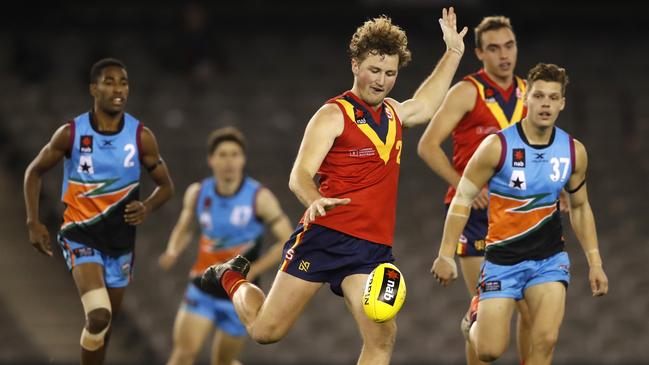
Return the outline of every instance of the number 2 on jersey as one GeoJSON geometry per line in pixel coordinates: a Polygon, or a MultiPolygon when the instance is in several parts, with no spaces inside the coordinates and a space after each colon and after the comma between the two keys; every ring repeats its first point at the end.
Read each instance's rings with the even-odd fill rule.
{"type": "Polygon", "coordinates": [[[133,167],[135,164],[133,160],[134,154],[135,156],[136,149],[134,145],[129,143],[130,144],[125,145],[124,150],[124,151],[128,151],[128,153],[124,161],[124,167],[133,167]]]}

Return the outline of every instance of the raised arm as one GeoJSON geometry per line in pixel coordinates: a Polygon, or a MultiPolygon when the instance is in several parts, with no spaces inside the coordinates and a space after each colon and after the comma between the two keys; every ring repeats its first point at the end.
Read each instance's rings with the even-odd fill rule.
{"type": "Polygon", "coordinates": [[[39,251],[49,256],[52,256],[52,252],[48,230],[40,221],[39,216],[39,200],[41,188],[42,175],[61,161],[65,155],[70,154],[72,133],[69,123],[58,129],[53,135],[48,143],[44,146],[36,157],[28,166],[25,172],[24,179],[24,197],[27,215],[27,225],[30,243],[39,251]]]}
{"type": "Polygon", "coordinates": [[[314,181],[314,177],[327,154],[331,148],[335,140],[344,131],[344,121],[342,112],[336,105],[328,104],[319,109],[309,122],[306,128],[299,151],[290,175],[289,187],[296,196],[307,208],[304,218],[305,225],[312,221],[318,216],[323,216],[329,210],[338,205],[347,204],[350,200],[346,199],[322,198],[314,181]]]}
{"type": "Polygon", "coordinates": [[[289,238],[292,232],[292,228],[289,219],[283,211],[277,199],[271,191],[263,187],[257,195],[256,206],[256,215],[263,221],[265,225],[271,232],[275,240],[272,246],[257,260],[251,266],[250,271],[247,276],[248,280],[252,280],[261,274],[277,265],[281,261],[284,244],[289,238]]]}
{"type": "Polygon", "coordinates": [[[439,21],[443,34],[443,38],[447,49],[433,71],[420,86],[413,96],[413,98],[402,103],[397,103],[397,111],[404,127],[409,127],[415,125],[429,122],[442,102],[450,86],[464,51],[464,46],[463,39],[468,30],[465,26],[460,33],[457,32],[457,18],[452,6],[448,11],[445,7],[442,13],[442,17],[439,21]]]}
{"type": "Polygon", "coordinates": [[[156,188],[144,202],[137,201],[133,201],[127,204],[125,211],[125,221],[132,225],[137,225],[143,222],[149,213],[157,209],[173,195],[174,189],[173,183],[169,175],[166,165],[160,155],[157,143],[154,135],[148,128],[144,127],[141,132],[141,161],[143,166],[148,172],[156,185],[156,188]]]}
{"type": "Polygon", "coordinates": [[[183,200],[183,207],[177,222],[172,231],[165,251],[159,258],[159,264],[162,269],[167,270],[171,268],[176,262],[178,257],[185,249],[191,240],[194,232],[195,213],[196,203],[200,190],[200,183],[193,183],[186,190],[183,200]]]}
{"type": "Polygon", "coordinates": [[[577,238],[587,258],[590,269],[589,275],[589,279],[593,296],[599,296],[607,294],[608,290],[608,280],[602,268],[602,259],[599,252],[598,243],[594,218],[588,198],[586,183],[586,174],[588,162],[587,153],[583,144],[575,140],[575,162],[574,171],[565,187],[569,194],[570,209],[569,212],[571,224],[577,238]]]}
{"type": "Polygon", "coordinates": [[[502,147],[499,138],[495,135],[491,135],[484,140],[470,160],[459,183],[456,194],[451,202],[444,226],[442,241],[437,257],[434,261],[431,272],[441,284],[446,285],[457,277],[457,270],[454,259],[456,245],[468,219],[473,201],[480,191],[480,187],[485,186],[494,174],[499,162],[502,147]]]}

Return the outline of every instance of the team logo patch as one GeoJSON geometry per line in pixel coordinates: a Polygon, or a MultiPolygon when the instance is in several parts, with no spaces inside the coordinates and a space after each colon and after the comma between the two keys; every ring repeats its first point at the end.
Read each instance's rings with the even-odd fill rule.
{"type": "Polygon", "coordinates": [[[385,113],[388,118],[389,119],[393,119],[393,116],[389,108],[388,107],[384,107],[384,109],[385,113]]]}
{"type": "Polygon", "coordinates": [[[538,153],[534,152],[534,157],[532,161],[536,163],[541,162],[547,162],[546,156],[546,153],[538,153]]]}
{"type": "Polygon", "coordinates": [[[114,143],[115,139],[109,140],[111,139],[102,139],[101,141],[100,139],[99,148],[102,149],[115,149],[114,143]]]}
{"type": "Polygon", "coordinates": [[[482,285],[483,292],[489,292],[500,291],[501,289],[501,281],[487,281],[489,282],[484,282],[482,285]]]}
{"type": "Polygon", "coordinates": [[[509,185],[510,189],[511,188],[522,190],[526,190],[526,180],[524,170],[513,170],[510,180],[509,185]]]}
{"type": "Polygon", "coordinates": [[[519,148],[514,148],[512,151],[512,166],[515,167],[524,168],[525,166],[525,149],[519,148]]]}
{"type": "Polygon", "coordinates": [[[94,174],[94,170],[93,166],[92,157],[89,155],[81,155],[80,157],[78,169],[77,171],[82,174],[94,174]]]}
{"type": "Polygon", "coordinates": [[[81,153],[92,153],[93,151],[93,136],[91,135],[82,135],[80,138],[80,149],[79,149],[81,153]]]}
{"type": "Polygon", "coordinates": [[[520,88],[517,87],[516,90],[516,98],[518,99],[522,99],[524,95],[520,88]]]}
{"type": "Polygon", "coordinates": [[[75,258],[90,257],[94,255],[94,249],[90,247],[83,247],[79,248],[73,249],[73,253],[75,257],[75,258]]]}
{"type": "Polygon", "coordinates": [[[310,262],[308,261],[301,260],[299,264],[298,269],[301,271],[308,272],[310,266],[310,262]]]}
{"type": "Polygon", "coordinates": [[[364,117],[364,112],[361,110],[360,109],[356,109],[354,113],[355,119],[355,123],[358,124],[366,124],[367,122],[365,118],[364,117]]]}

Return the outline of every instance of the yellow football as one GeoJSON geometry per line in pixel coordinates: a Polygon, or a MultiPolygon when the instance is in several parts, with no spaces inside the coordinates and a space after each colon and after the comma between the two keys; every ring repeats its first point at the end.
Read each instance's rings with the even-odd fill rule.
{"type": "Polygon", "coordinates": [[[404,277],[398,268],[394,265],[390,263],[382,263],[373,270],[368,277],[364,293],[362,298],[364,311],[369,318],[378,323],[385,322],[395,317],[401,308],[405,300],[406,294],[406,286],[404,277]]]}

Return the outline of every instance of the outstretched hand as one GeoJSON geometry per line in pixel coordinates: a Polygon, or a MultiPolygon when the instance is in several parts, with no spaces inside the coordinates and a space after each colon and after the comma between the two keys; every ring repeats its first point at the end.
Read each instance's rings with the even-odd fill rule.
{"type": "Polygon", "coordinates": [[[339,205],[345,205],[352,201],[348,198],[341,199],[335,198],[321,198],[314,201],[307,209],[304,215],[303,222],[304,226],[308,225],[310,222],[314,221],[316,217],[321,216],[325,216],[327,211],[328,211],[339,205]]]}
{"type": "Polygon", "coordinates": [[[469,29],[465,26],[458,34],[457,29],[457,17],[453,7],[448,8],[450,9],[443,8],[442,13],[442,18],[438,19],[443,33],[443,39],[446,44],[447,49],[462,55],[465,49],[463,38],[467,33],[469,29]]]}

